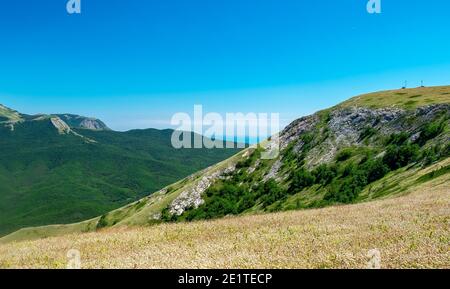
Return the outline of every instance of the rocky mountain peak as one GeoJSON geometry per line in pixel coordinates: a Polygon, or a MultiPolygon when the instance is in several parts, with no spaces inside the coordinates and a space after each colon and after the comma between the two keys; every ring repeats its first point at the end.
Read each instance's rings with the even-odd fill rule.
{"type": "Polygon", "coordinates": [[[72,128],[86,129],[95,130],[110,130],[105,123],[98,119],[76,115],[70,114],[58,114],[57,116],[65,122],[72,128]]]}

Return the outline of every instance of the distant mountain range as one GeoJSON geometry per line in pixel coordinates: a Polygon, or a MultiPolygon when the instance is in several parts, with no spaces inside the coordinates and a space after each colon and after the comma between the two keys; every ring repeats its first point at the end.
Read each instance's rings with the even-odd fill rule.
{"type": "Polygon", "coordinates": [[[70,223],[94,217],[143,197],[167,185],[229,157],[239,151],[231,149],[213,149],[177,150],[172,147],[171,141],[172,130],[160,130],[152,129],[123,132],[112,131],[101,120],[71,114],[33,115],[23,114],[0,104],[0,236],[24,227],[60,223],[70,223]]]}
{"type": "Polygon", "coordinates": [[[20,113],[1,104],[0,105],[0,125],[8,127],[13,130],[15,125],[19,124],[26,121],[35,121],[47,119],[56,119],[58,118],[67,124],[70,128],[79,129],[104,130],[110,130],[105,123],[100,120],[95,118],[87,117],[71,114],[57,114],[45,115],[47,114],[29,115],[20,113]]]}

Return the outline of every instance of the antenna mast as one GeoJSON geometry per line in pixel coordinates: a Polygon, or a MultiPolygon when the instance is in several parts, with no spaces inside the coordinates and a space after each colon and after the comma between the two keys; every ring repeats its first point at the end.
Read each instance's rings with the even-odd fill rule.
{"type": "Polygon", "coordinates": [[[403,85],[402,89],[406,89],[407,87],[407,83],[408,85],[407,81],[405,81],[404,86],[403,85]]]}

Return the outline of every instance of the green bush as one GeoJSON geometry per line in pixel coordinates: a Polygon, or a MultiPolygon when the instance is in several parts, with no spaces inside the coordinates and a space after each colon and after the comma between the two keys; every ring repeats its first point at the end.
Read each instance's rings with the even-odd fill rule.
{"type": "Polygon", "coordinates": [[[249,156],[243,160],[239,161],[236,165],[237,170],[238,169],[243,168],[247,168],[251,166],[261,155],[261,149],[259,148],[255,150],[249,156]]]}
{"type": "Polygon", "coordinates": [[[195,220],[217,218],[232,214],[238,214],[243,207],[239,207],[240,196],[244,195],[246,187],[237,185],[231,181],[226,182],[218,182],[205,191],[206,194],[205,203],[196,209],[188,209],[182,216],[176,217],[176,220],[185,220],[190,221],[195,220]]]}
{"type": "Polygon", "coordinates": [[[354,201],[362,190],[369,184],[384,177],[389,171],[389,169],[382,159],[367,159],[363,164],[358,167],[352,163],[344,167],[341,178],[334,178],[334,179],[329,187],[327,192],[324,197],[324,201],[335,203],[350,203],[354,201]]]}
{"type": "Polygon", "coordinates": [[[432,147],[425,149],[422,151],[421,156],[420,158],[423,160],[423,164],[426,166],[432,164],[440,159],[440,151],[438,146],[432,146],[432,147]]]}
{"type": "Polygon", "coordinates": [[[295,193],[300,191],[306,188],[311,186],[315,183],[315,179],[313,175],[308,171],[302,168],[302,169],[295,171],[292,176],[292,181],[289,190],[290,193],[295,193]]]}
{"type": "Polygon", "coordinates": [[[399,146],[404,144],[408,141],[409,137],[410,137],[408,133],[404,132],[397,134],[392,134],[388,139],[386,143],[386,145],[395,145],[399,146]]]}
{"type": "Polygon", "coordinates": [[[99,229],[104,228],[108,226],[108,222],[106,220],[106,215],[102,215],[97,224],[96,228],[99,229]]]}
{"type": "Polygon", "coordinates": [[[443,157],[450,157],[450,143],[448,143],[443,150],[443,154],[442,152],[443,157]]]}
{"type": "Polygon", "coordinates": [[[245,159],[238,162],[237,161],[236,167],[237,169],[246,168],[250,167],[252,161],[253,160],[249,157],[245,159]]]}
{"type": "Polygon", "coordinates": [[[416,142],[421,146],[425,145],[428,141],[436,137],[443,132],[446,126],[446,122],[444,118],[443,120],[440,120],[432,122],[428,124],[423,127],[420,133],[420,135],[416,142]]]}
{"type": "Polygon", "coordinates": [[[304,144],[302,148],[302,151],[305,153],[309,151],[313,146],[314,140],[315,139],[313,134],[311,133],[305,133],[300,137],[302,141],[304,144]]]}
{"type": "Polygon", "coordinates": [[[356,169],[357,169],[355,164],[354,163],[350,163],[348,164],[342,169],[342,173],[341,173],[343,178],[347,177],[353,174],[356,169]]]}
{"type": "Polygon", "coordinates": [[[177,220],[177,216],[171,215],[169,211],[169,210],[168,206],[167,208],[164,208],[161,213],[161,220],[165,222],[173,222],[177,220]]]}
{"type": "Polygon", "coordinates": [[[389,172],[389,167],[380,159],[374,159],[367,161],[362,168],[362,170],[366,172],[367,176],[367,184],[369,184],[382,178],[389,172]]]}
{"type": "Polygon", "coordinates": [[[350,203],[354,201],[358,196],[358,195],[361,190],[354,178],[350,178],[342,182],[333,182],[324,197],[324,200],[329,202],[346,203],[350,203]]]}
{"type": "Polygon", "coordinates": [[[360,140],[362,140],[370,138],[376,134],[377,132],[378,131],[374,128],[369,126],[365,128],[364,129],[360,135],[360,140]]]}
{"type": "Polygon", "coordinates": [[[331,183],[333,179],[337,176],[337,170],[335,166],[329,166],[324,164],[317,167],[317,168],[313,170],[312,174],[314,178],[315,183],[323,185],[327,185],[331,183]]]}
{"type": "Polygon", "coordinates": [[[411,163],[417,159],[419,154],[419,146],[415,144],[408,143],[400,146],[394,145],[388,145],[385,156],[383,157],[383,161],[391,170],[395,170],[399,168],[403,167],[411,163]]]}
{"type": "Polygon", "coordinates": [[[336,156],[336,161],[341,162],[345,161],[352,157],[353,156],[353,152],[352,149],[347,148],[340,151],[336,156]]]}
{"type": "Polygon", "coordinates": [[[283,199],[287,196],[287,192],[281,188],[275,180],[271,179],[265,183],[261,185],[259,191],[259,195],[262,195],[263,205],[268,206],[278,201],[283,199]]]}
{"type": "Polygon", "coordinates": [[[283,159],[285,164],[291,163],[291,162],[295,163],[296,162],[300,162],[303,160],[304,154],[295,153],[294,148],[297,143],[298,142],[291,142],[287,148],[283,151],[283,159]]]}

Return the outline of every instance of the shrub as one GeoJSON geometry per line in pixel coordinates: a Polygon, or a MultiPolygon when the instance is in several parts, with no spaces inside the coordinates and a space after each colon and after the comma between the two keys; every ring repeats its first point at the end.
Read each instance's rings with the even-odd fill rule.
{"type": "Polygon", "coordinates": [[[444,120],[435,121],[428,124],[423,127],[421,131],[420,135],[416,142],[421,146],[422,146],[428,141],[436,137],[444,131],[446,124],[445,118],[444,120]]]}
{"type": "Polygon", "coordinates": [[[173,222],[177,220],[177,216],[173,215],[170,214],[169,209],[168,207],[167,207],[163,209],[161,213],[161,220],[165,222],[173,222]]]}
{"type": "Polygon", "coordinates": [[[392,171],[405,166],[416,160],[419,154],[419,148],[416,144],[412,144],[408,143],[400,146],[392,145],[388,145],[386,153],[384,157],[383,156],[383,161],[392,171]]]}
{"type": "Polygon", "coordinates": [[[249,157],[245,159],[240,161],[236,164],[236,169],[246,168],[250,167],[252,161],[253,160],[249,157]]]}
{"type": "Polygon", "coordinates": [[[367,176],[367,184],[371,183],[380,179],[384,177],[389,171],[389,169],[387,165],[380,159],[374,159],[367,161],[364,165],[362,169],[366,172],[367,176]]]}
{"type": "Polygon", "coordinates": [[[108,222],[106,220],[106,215],[102,215],[97,224],[96,228],[99,229],[104,228],[108,226],[108,222]]]}
{"type": "Polygon", "coordinates": [[[450,143],[448,143],[443,150],[443,154],[442,152],[443,157],[450,157],[450,143]]]}
{"type": "Polygon", "coordinates": [[[327,185],[331,183],[334,178],[336,177],[337,173],[336,167],[333,166],[331,167],[324,164],[319,166],[315,169],[314,170],[312,174],[314,178],[315,183],[323,185],[327,185]]]}
{"type": "Polygon", "coordinates": [[[350,203],[354,201],[358,196],[361,189],[357,184],[353,178],[349,178],[343,182],[334,182],[330,187],[327,193],[325,194],[324,199],[329,202],[350,203]]]}
{"type": "Polygon", "coordinates": [[[439,160],[440,158],[440,154],[439,147],[437,146],[433,146],[422,151],[421,156],[420,158],[423,160],[423,164],[426,166],[427,166],[439,160]]]}
{"type": "Polygon", "coordinates": [[[298,163],[299,162],[303,161],[303,159],[305,155],[304,153],[296,152],[295,153],[294,148],[297,143],[298,142],[292,142],[285,150],[283,153],[283,159],[285,163],[296,162],[298,163]]]}
{"type": "Polygon", "coordinates": [[[401,132],[403,133],[396,134],[392,134],[388,139],[386,143],[386,145],[404,145],[409,138],[409,134],[405,132],[401,132]]]}
{"type": "Polygon", "coordinates": [[[238,204],[238,212],[242,212],[250,208],[255,205],[255,199],[256,201],[255,195],[248,190],[247,189],[241,197],[241,199],[238,204]]]}
{"type": "Polygon", "coordinates": [[[360,135],[360,140],[363,140],[369,138],[373,136],[377,133],[377,130],[374,128],[369,126],[365,128],[364,129],[360,135]]]}
{"type": "Polygon", "coordinates": [[[342,172],[342,178],[334,179],[329,187],[327,192],[324,197],[324,200],[328,202],[349,203],[353,202],[358,197],[360,192],[369,184],[384,177],[389,171],[389,169],[382,159],[376,159],[368,158],[363,164],[358,167],[352,163],[347,165],[342,172]]]}
{"type": "Polygon", "coordinates": [[[306,152],[310,150],[312,148],[314,139],[314,135],[311,133],[306,133],[301,136],[301,140],[302,140],[304,144],[302,148],[303,151],[306,152]]]}
{"type": "Polygon", "coordinates": [[[324,124],[325,124],[329,123],[332,117],[331,116],[331,112],[329,111],[323,111],[321,114],[321,119],[324,124]]]}
{"type": "Polygon", "coordinates": [[[368,172],[364,169],[358,169],[350,176],[351,177],[346,179],[349,180],[357,187],[361,190],[369,183],[368,180],[368,172]]]}
{"type": "Polygon", "coordinates": [[[286,191],[281,188],[275,180],[271,179],[270,179],[259,187],[259,194],[263,196],[262,199],[265,206],[268,206],[280,200],[284,199],[287,195],[286,191]]]}
{"type": "Polygon", "coordinates": [[[246,205],[254,201],[251,197],[246,199],[247,204],[240,204],[241,198],[249,189],[245,186],[239,186],[232,181],[234,180],[229,180],[224,182],[220,181],[214,184],[205,191],[206,196],[204,204],[195,209],[192,208],[188,210],[181,216],[177,216],[175,220],[182,220],[184,219],[188,221],[206,219],[216,218],[231,214],[237,214],[246,209],[246,205]]]}
{"type": "Polygon", "coordinates": [[[236,168],[238,169],[243,168],[247,168],[251,166],[261,155],[261,149],[259,148],[255,150],[245,159],[240,161],[236,164],[236,168]]]}
{"type": "Polygon", "coordinates": [[[300,170],[295,171],[292,176],[292,182],[290,187],[289,190],[290,193],[295,193],[300,191],[307,187],[311,186],[315,183],[315,179],[313,175],[308,171],[304,169],[300,169],[300,170]]]}
{"type": "Polygon", "coordinates": [[[350,163],[344,167],[342,171],[342,177],[344,178],[349,176],[353,174],[356,169],[356,165],[354,163],[350,163]]]}
{"type": "Polygon", "coordinates": [[[336,155],[336,159],[338,162],[342,162],[348,160],[353,155],[353,151],[350,149],[343,149],[336,155]]]}

